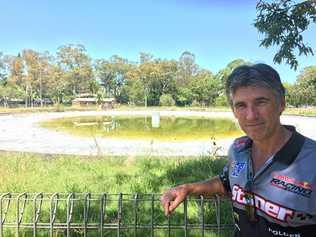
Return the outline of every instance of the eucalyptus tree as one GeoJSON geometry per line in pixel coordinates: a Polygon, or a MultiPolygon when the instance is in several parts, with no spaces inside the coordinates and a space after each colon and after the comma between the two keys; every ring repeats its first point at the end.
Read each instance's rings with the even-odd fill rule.
{"type": "Polygon", "coordinates": [[[182,86],[187,85],[191,77],[195,75],[198,70],[198,66],[195,62],[195,55],[192,53],[188,51],[186,51],[181,54],[181,55],[178,62],[178,68],[177,81],[177,85],[182,86]]]}
{"type": "Polygon", "coordinates": [[[59,47],[57,51],[57,64],[60,68],[63,73],[63,78],[71,89],[71,94],[68,96],[75,96],[79,93],[81,93],[89,91],[89,86],[91,81],[95,80],[93,70],[91,59],[88,55],[84,46],[79,44],[70,44],[59,47]]]}
{"type": "Polygon", "coordinates": [[[200,105],[205,106],[214,105],[215,101],[215,99],[219,96],[221,85],[221,81],[217,78],[208,70],[203,69],[205,70],[200,70],[193,78],[190,83],[189,87],[192,92],[192,99],[200,105]]]}
{"type": "Polygon", "coordinates": [[[150,105],[159,105],[159,99],[161,95],[161,85],[160,81],[161,77],[161,72],[159,68],[159,62],[160,61],[156,60],[154,61],[146,62],[142,64],[139,65],[139,77],[144,87],[144,96],[145,106],[150,105]]]}
{"type": "Polygon", "coordinates": [[[0,81],[3,81],[7,79],[7,73],[6,69],[4,56],[2,52],[0,52],[0,81]]]}
{"type": "Polygon", "coordinates": [[[129,61],[117,55],[113,55],[109,60],[102,59],[96,60],[95,69],[97,77],[101,84],[105,88],[106,96],[111,97],[115,97],[119,102],[121,99],[121,95],[122,89],[126,81],[126,76],[127,72],[133,68],[133,64],[129,63],[129,61]]]}
{"type": "Polygon", "coordinates": [[[159,66],[161,75],[160,79],[161,87],[161,94],[170,94],[174,99],[176,96],[176,80],[178,69],[178,65],[177,61],[173,60],[164,60],[159,63],[159,66]]]}
{"type": "Polygon", "coordinates": [[[50,64],[47,71],[47,96],[51,99],[52,99],[55,104],[60,104],[68,101],[67,95],[68,96],[72,94],[72,88],[69,87],[69,82],[65,80],[65,78],[64,71],[56,64],[50,64]]]}
{"type": "Polygon", "coordinates": [[[23,95],[25,103],[25,107],[28,107],[29,103],[29,99],[30,83],[29,79],[26,74],[26,67],[23,59],[20,53],[16,56],[12,56],[8,58],[10,66],[9,72],[8,81],[9,82],[14,84],[23,91],[23,95]]]}
{"type": "Polygon", "coordinates": [[[190,105],[193,101],[193,95],[191,89],[189,88],[188,87],[196,74],[198,70],[198,66],[195,62],[195,55],[192,53],[188,51],[184,51],[181,55],[178,61],[178,68],[175,82],[177,91],[176,95],[176,99],[177,105],[183,106],[186,105],[190,105]]]}
{"type": "Polygon", "coordinates": [[[139,59],[140,64],[141,64],[152,61],[154,58],[154,56],[152,54],[144,52],[140,52],[139,59]]]}
{"type": "Polygon", "coordinates": [[[0,103],[5,107],[7,107],[9,105],[9,101],[13,99],[20,99],[24,97],[24,91],[22,91],[20,87],[19,87],[14,83],[13,83],[10,81],[1,81],[0,84],[0,103]]]}
{"type": "Polygon", "coordinates": [[[48,72],[51,62],[51,57],[48,52],[40,53],[30,49],[22,50],[22,56],[24,64],[25,78],[28,88],[28,94],[30,103],[33,104],[34,98],[39,102],[42,107],[43,105],[43,93],[45,94],[47,90],[48,76],[48,72]]]}

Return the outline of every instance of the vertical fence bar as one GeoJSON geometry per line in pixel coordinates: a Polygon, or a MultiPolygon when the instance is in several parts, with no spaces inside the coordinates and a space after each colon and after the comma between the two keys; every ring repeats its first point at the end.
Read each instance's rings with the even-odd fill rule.
{"type": "Polygon", "coordinates": [[[102,193],[101,195],[100,204],[100,237],[103,237],[103,232],[104,222],[106,210],[106,205],[107,195],[106,193],[102,193]]]}
{"type": "Polygon", "coordinates": [[[87,237],[87,228],[89,216],[90,203],[91,199],[91,193],[86,193],[84,197],[84,237],[87,237]]]}
{"type": "Polygon", "coordinates": [[[137,233],[138,217],[138,194],[137,192],[134,196],[134,236],[137,237],[137,233]]]}
{"type": "Polygon", "coordinates": [[[187,219],[187,204],[188,200],[186,198],[184,201],[183,207],[184,205],[184,236],[187,237],[187,230],[188,226],[187,219]]]}
{"type": "Polygon", "coordinates": [[[219,237],[221,234],[221,220],[220,205],[220,199],[219,195],[216,195],[216,211],[217,227],[217,231],[219,233],[217,233],[219,237]]]}
{"type": "Polygon", "coordinates": [[[0,196],[0,237],[3,237],[3,226],[5,222],[6,217],[9,207],[11,199],[11,194],[9,193],[5,193],[0,196]],[[8,198],[7,204],[5,209],[3,212],[3,202],[5,198],[8,198]]]}
{"type": "Polygon", "coordinates": [[[154,237],[154,194],[151,194],[151,237],[154,237]]]}
{"type": "Polygon", "coordinates": [[[24,192],[17,196],[17,200],[16,217],[16,237],[19,237],[20,227],[20,225],[23,219],[23,216],[26,204],[27,198],[27,194],[24,192]],[[20,201],[23,196],[24,198],[22,205],[22,208],[20,208],[20,201]]]}
{"type": "Polygon", "coordinates": [[[43,198],[43,194],[41,193],[39,193],[35,195],[33,199],[33,231],[33,237],[36,237],[37,235],[37,224],[39,220],[41,211],[42,204],[43,198]],[[39,198],[39,202],[38,204],[38,200],[39,198]]]}
{"type": "Polygon", "coordinates": [[[54,223],[56,219],[57,205],[58,205],[59,195],[58,193],[55,193],[51,196],[50,201],[50,237],[53,237],[54,223]]]}
{"type": "Polygon", "coordinates": [[[204,237],[205,231],[205,225],[204,210],[204,196],[200,196],[200,207],[201,223],[201,237],[204,237]]]}
{"type": "Polygon", "coordinates": [[[118,204],[118,226],[117,233],[117,237],[120,237],[121,227],[122,210],[122,202],[123,194],[121,193],[119,193],[118,204]]]}
{"type": "Polygon", "coordinates": [[[168,217],[168,237],[172,236],[171,235],[171,226],[170,215],[168,215],[167,219],[168,217]]]}
{"type": "Polygon", "coordinates": [[[74,199],[75,198],[74,193],[72,193],[68,195],[67,200],[67,225],[66,236],[69,237],[70,237],[70,229],[71,221],[73,213],[74,199]]]}

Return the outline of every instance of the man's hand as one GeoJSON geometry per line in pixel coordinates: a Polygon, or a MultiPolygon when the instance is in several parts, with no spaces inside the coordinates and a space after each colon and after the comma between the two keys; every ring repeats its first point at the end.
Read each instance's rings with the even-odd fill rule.
{"type": "Polygon", "coordinates": [[[168,216],[185,200],[189,193],[189,189],[188,185],[181,185],[174,188],[168,190],[164,192],[164,193],[161,197],[161,202],[163,206],[164,210],[166,216],[168,216]]]}

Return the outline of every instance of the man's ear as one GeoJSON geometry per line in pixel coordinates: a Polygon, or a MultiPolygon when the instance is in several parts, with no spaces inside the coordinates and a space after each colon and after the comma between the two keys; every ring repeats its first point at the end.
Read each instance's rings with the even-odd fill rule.
{"type": "Polygon", "coordinates": [[[237,117],[235,113],[235,111],[233,107],[231,107],[234,117],[237,118],[237,117]]]}
{"type": "Polygon", "coordinates": [[[279,108],[280,112],[279,110],[280,116],[282,114],[285,109],[285,104],[286,106],[285,102],[286,104],[285,99],[283,96],[280,101],[280,107],[279,108]]]}
{"type": "Polygon", "coordinates": [[[237,118],[235,112],[233,103],[233,101],[230,105],[231,110],[235,118],[237,118]]]}

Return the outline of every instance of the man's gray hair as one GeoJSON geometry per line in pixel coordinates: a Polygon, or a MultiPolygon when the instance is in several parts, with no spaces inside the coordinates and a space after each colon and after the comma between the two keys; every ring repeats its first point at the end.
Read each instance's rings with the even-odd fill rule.
{"type": "Polygon", "coordinates": [[[227,79],[225,87],[226,91],[226,96],[231,106],[232,104],[232,97],[238,88],[243,87],[251,86],[260,87],[264,87],[272,90],[275,95],[277,100],[280,101],[282,100],[280,99],[285,97],[285,90],[280,79],[278,72],[270,66],[262,63],[251,65],[243,65],[238,67],[234,69],[227,79]]]}

